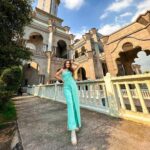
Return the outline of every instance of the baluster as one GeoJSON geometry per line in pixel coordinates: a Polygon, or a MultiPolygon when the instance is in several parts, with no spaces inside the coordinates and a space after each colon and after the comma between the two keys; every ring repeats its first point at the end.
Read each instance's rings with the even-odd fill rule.
{"type": "Polygon", "coordinates": [[[83,84],[83,94],[84,92],[83,101],[85,105],[86,103],[86,90],[85,86],[87,85],[83,84]]]}
{"type": "Polygon", "coordinates": [[[108,101],[106,92],[105,85],[106,84],[102,84],[103,94],[104,99],[105,97],[106,107],[108,107],[108,101]]]}
{"type": "Polygon", "coordinates": [[[138,110],[136,108],[133,100],[132,97],[129,86],[126,82],[125,84],[125,88],[126,86],[127,93],[131,107],[131,110],[135,112],[138,110]]]}
{"type": "Polygon", "coordinates": [[[88,104],[91,105],[91,84],[88,83],[87,85],[88,87],[87,93],[88,97],[88,104]]]}
{"type": "Polygon", "coordinates": [[[126,108],[122,94],[121,89],[119,83],[116,84],[117,88],[117,89],[119,96],[122,109],[126,109],[126,108]]]}
{"type": "Polygon", "coordinates": [[[85,102],[87,105],[88,101],[88,92],[87,88],[88,88],[87,84],[85,84],[85,102]]]}
{"type": "Polygon", "coordinates": [[[93,105],[96,106],[97,106],[96,103],[96,92],[95,94],[96,90],[95,92],[96,88],[96,83],[93,84],[93,89],[92,93],[93,97],[93,105]]]}
{"type": "Polygon", "coordinates": [[[148,114],[149,112],[146,105],[142,95],[140,87],[138,83],[135,83],[135,85],[139,99],[142,107],[143,113],[148,114]]]}
{"type": "Polygon", "coordinates": [[[84,84],[81,84],[82,94],[82,99],[81,97],[82,101],[83,105],[84,103],[84,95],[85,95],[84,91],[85,93],[84,88],[84,84]]]}
{"type": "Polygon", "coordinates": [[[89,85],[90,91],[89,90],[90,96],[90,104],[93,105],[93,98],[94,100],[93,93],[93,89],[94,83],[90,83],[89,85]]]}
{"type": "Polygon", "coordinates": [[[148,90],[148,96],[150,99],[150,81],[146,81],[146,83],[148,90]]]}
{"type": "Polygon", "coordinates": [[[103,85],[99,84],[99,102],[100,106],[103,106],[102,101],[103,96],[101,86],[103,85]]]}

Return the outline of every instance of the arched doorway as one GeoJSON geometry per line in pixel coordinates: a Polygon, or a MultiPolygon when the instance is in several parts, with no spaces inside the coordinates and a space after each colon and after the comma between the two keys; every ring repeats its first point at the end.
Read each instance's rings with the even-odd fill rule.
{"type": "Polygon", "coordinates": [[[57,45],[55,57],[63,58],[67,59],[68,58],[67,53],[67,45],[65,41],[61,40],[60,39],[57,43],[57,45]]]}
{"type": "Polygon", "coordinates": [[[39,84],[39,69],[40,69],[38,64],[37,63],[32,61],[33,62],[29,62],[25,64],[24,63],[23,70],[23,77],[22,86],[32,85],[35,84],[39,84]]]}
{"type": "Polygon", "coordinates": [[[85,69],[82,67],[80,68],[79,68],[77,72],[78,80],[87,80],[86,73],[85,69]]]}

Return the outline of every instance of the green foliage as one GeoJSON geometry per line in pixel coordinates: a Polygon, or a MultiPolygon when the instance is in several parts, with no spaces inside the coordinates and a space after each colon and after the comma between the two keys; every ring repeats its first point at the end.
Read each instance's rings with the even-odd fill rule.
{"type": "Polygon", "coordinates": [[[5,106],[5,104],[9,101],[13,94],[13,92],[11,91],[0,91],[0,108],[6,107],[5,106]]]}
{"type": "Polygon", "coordinates": [[[0,77],[0,106],[4,107],[4,106],[10,99],[14,93],[15,92],[18,90],[22,77],[22,71],[19,67],[13,66],[15,67],[5,69],[2,73],[0,77]]]}
{"type": "Polygon", "coordinates": [[[26,48],[24,43],[23,36],[24,27],[30,23],[32,19],[32,11],[31,0],[1,0],[0,3],[0,106],[0,110],[3,110],[3,112],[0,112],[0,116],[1,114],[3,119],[6,120],[11,118],[15,115],[15,111],[14,107],[11,102],[12,101],[9,101],[12,96],[14,92],[16,92],[19,86],[21,79],[22,73],[20,68],[18,67],[12,67],[14,66],[18,66],[22,65],[23,60],[27,60],[31,59],[31,57],[32,53],[26,48]]]}
{"type": "Polygon", "coordinates": [[[3,122],[10,121],[16,119],[16,112],[15,107],[13,101],[8,101],[5,105],[5,107],[1,108],[0,109],[0,123],[3,122]]]}
{"type": "Polygon", "coordinates": [[[17,44],[12,42],[13,43],[9,43],[9,45],[0,45],[0,74],[1,74],[3,70],[9,67],[13,66],[17,66],[21,65],[23,60],[29,60],[31,55],[33,54],[26,48],[22,46],[18,45],[17,44]]]}
{"type": "Polygon", "coordinates": [[[32,18],[32,11],[31,0],[1,0],[0,5],[0,75],[3,71],[3,70],[9,67],[17,65],[17,66],[21,65],[23,60],[29,60],[32,54],[29,50],[24,47],[24,42],[22,38],[24,29],[25,26],[29,24],[32,18]]]}
{"type": "Polygon", "coordinates": [[[4,70],[1,76],[1,79],[6,85],[5,89],[8,91],[16,91],[18,88],[20,84],[22,76],[22,71],[19,67],[13,66],[15,67],[9,68],[4,70]]]}
{"type": "Polygon", "coordinates": [[[0,45],[6,45],[12,41],[12,38],[20,38],[20,36],[22,36],[24,28],[29,22],[30,24],[31,19],[32,19],[31,15],[32,11],[31,0],[1,0],[0,5],[0,21],[1,19],[0,26],[0,45]]]}

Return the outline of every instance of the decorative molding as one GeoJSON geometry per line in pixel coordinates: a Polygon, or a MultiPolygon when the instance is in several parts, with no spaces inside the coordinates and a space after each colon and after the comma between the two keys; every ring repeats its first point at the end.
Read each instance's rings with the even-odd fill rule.
{"type": "Polygon", "coordinates": [[[50,18],[54,18],[60,22],[63,22],[63,19],[59,18],[48,13],[36,7],[35,10],[36,11],[43,14],[44,15],[45,15],[50,18]]]}
{"type": "MultiPolygon", "coordinates": [[[[140,39],[133,37],[125,37],[127,38],[131,38],[136,40],[145,41],[150,41],[150,39],[140,39]]],[[[116,50],[121,41],[125,39],[126,38],[124,38],[120,39],[121,40],[117,43],[116,47],[110,52],[112,53],[116,50]]]]}
{"type": "MultiPolygon", "coordinates": [[[[115,40],[109,43],[106,43],[106,45],[109,45],[121,39],[127,38],[128,37],[133,34],[142,30],[147,29],[150,24],[147,25],[147,26],[143,28],[129,34],[121,37],[119,39],[115,39],[115,40]]],[[[120,30],[121,30],[121,29],[120,28],[120,30]]]]}

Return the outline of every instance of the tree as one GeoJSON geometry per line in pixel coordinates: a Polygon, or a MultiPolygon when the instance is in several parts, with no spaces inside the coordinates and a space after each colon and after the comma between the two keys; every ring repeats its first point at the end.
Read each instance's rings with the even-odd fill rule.
{"type": "Polygon", "coordinates": [[[0,0],[0,74],[3,72],[1,71],[8,67],[14,66],[16,65],[17,66],[21,65],[23,60],[27,60],[31,59],[31,57],[32,53],[26,48],[24,46],[22,37],[24,32],[24,27],[30,23],[32,19],[32,11],[31,0],[0,0]]]}

